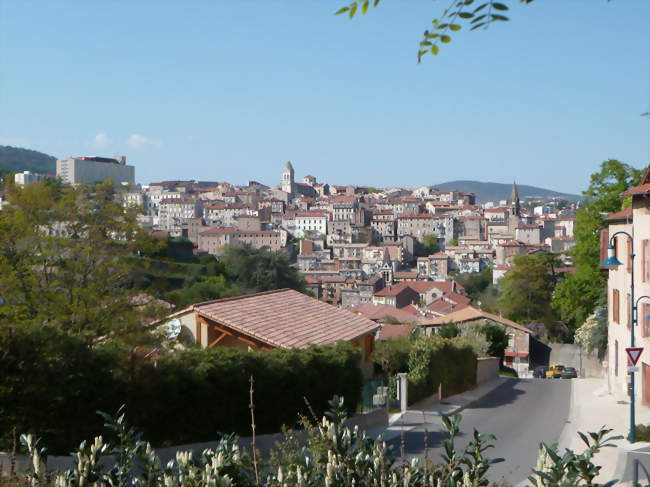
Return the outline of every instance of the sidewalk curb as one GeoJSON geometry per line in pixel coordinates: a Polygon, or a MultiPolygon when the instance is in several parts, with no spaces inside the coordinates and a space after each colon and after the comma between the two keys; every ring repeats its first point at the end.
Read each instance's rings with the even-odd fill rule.
{"type": "Polygon", "coordinates": [[[407,413],[417,414],[418,413],[428,416],[440,417],[444,415],[448,416],[452,416],[471,406],[498,388],[506,382],[505,378],[496,377],[490,381],[483,383],[471,390],[452,396],[446,399],[453,401],[454,397],[462,396],[473,392],[482,387],[483,389],[480,394],[470,398],[462,404],[455,405],[451,404],[454,407],[450,411],[443,413],[439,411],[423,409],[408,409],[400,414],[394,421],[390,422],[387,428],[379,434],[373,436],[377,437],[381,436],[383,440],[387,442],[401,435],[420,427],[423,423],[416,424],[405,427],[401,427],[399,423],[407,413]]]}

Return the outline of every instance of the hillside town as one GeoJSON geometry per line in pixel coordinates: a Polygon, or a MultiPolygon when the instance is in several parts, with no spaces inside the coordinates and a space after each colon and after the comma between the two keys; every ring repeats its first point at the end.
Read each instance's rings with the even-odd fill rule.
{"type": "Polygon", "coordinates": [[[575,205],[562,201],[521,201],[514,182],[509,199],[476,204],[474,194],[452,191],[440,191],[433,187],[378,189],[351,185],[343,186],[319,182],[315,176],[306,175],[298,183],[291,161],[283,165],[279,185],[269,186],[252,180],[247,186],[236,186],[226,182],[198,181],[165,181],[135,186],[132,171],[125,178],[122,159],[79,157],[58,162],[57,176],[69,183],[82,182],[86,173],[100,180],[110,174],[120,186],[123,205],[140,209],[139,223],[152,231],[189,239],[198,251],[218,256],[223,246],[239,242],[258,248],[296,252],[297,266],[304,275],[314,296],[329,303],[345,307],[375,305],[359,309],[375,314],[377,306],[390,307],[416,316],[436,316],[466,304],[462,289],[448,283],[456,273],[475,273],[492,266],[494,283],[507,273],[514,256],[546,251],[562,254],[566,265],[561,271],[571,272],[569,252],[572,246],[575,205]],[[424,299],[406,291],[411,282],[427,281],[416,285],[424,299]],[[72,176],[68,161],[73,161],[77,172],[72,176]]]}
{"type": "Polygon", "coordinates": [[[648,92],[647,35],[650,2],[555,2],[526,0],[415,2],[373,0],[210,2],[57,2],[0,2],[0,346],[0,487],[650,487],[650,172],[648,92]]]}

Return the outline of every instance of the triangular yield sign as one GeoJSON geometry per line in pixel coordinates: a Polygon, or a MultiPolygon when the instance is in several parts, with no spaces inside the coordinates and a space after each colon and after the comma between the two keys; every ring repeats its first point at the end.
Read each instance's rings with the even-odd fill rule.
{"type": "Polygon", "coordinates": [[[628,356],[633,365],[636,365],[639,358],[641,354],[644,349],[641,347],[631,347],[625,349],[628,356]]]}

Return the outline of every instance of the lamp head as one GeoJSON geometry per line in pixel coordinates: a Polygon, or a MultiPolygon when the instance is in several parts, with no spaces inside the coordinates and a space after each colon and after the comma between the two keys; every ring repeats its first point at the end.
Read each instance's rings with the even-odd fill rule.
{"type": "Polygon", "coordinates": [[[600,267],[606,269],[614,269],[623,264],[616,258],[614,245],[609,245],[607,251],[608,249],[608,255],[606,259],[600,264],[600,267]]]}

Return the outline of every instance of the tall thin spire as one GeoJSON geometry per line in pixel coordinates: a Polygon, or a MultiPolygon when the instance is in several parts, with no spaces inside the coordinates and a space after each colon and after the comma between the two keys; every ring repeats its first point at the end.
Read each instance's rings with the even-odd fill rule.
{"type": "Polygon", "coordinates": [[[513,181],[512,189],[510,197],[510,204],[512,211],[513,209],[513,214],[519,216],[520,214],[520,200],[517,186],[515,181],[513,181]]]}

